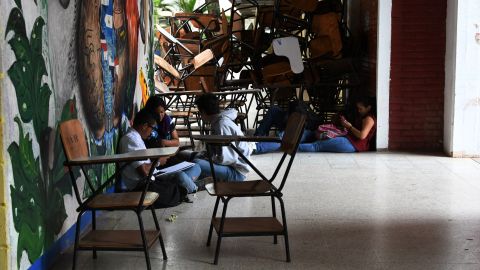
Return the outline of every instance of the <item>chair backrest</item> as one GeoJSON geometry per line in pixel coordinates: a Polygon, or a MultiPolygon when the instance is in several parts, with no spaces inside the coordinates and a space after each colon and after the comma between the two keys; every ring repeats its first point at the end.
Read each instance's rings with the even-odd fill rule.
{"type": "Polygon", "coordinates": [[[88,157],[88,147],[83,128],[81,122],[77,119],[73,119],[60,123],[59,127],[60,129],[60,135],[66,157],[69,160],[80,158],[88,157]]]}
{"type": "Polygon", "coordinates": [[[210,60],[214,59],[214,56],[212,50],[208,49],[206,49],[199,54],[194,57],[192,61],[193,66],[194,64],[194,69],[198,69],[199,68],[210,61],[210,60]]]}
{"type": "Polygon", "coordinates": [[[157,55],[154,55],[154,60],[155,64],[175,77],[175,78],[180,79],[181,77],[180,73],[169,63],[164,59],[161,57],[157,55]]]}
{"type": "Polygon", "coordinates": [[[292,72],[296,74],[299,74],[303,72],[304,68],[299,42],[297,37],[285,37],[279,38],[274,39],[272,43],[275,55],[284,56],[288,58],[292,72]]]}
{"type": "Polygon", "coordinates": [[[297,112],[293,112],[288,119],[286,127],[283,138],[281,144],[281,150],[286,153],[290,155],[294,154],[296,151],[297,145],[301,135],[302,135],[303,130],[306,119],[306,116],[297,112]]]}

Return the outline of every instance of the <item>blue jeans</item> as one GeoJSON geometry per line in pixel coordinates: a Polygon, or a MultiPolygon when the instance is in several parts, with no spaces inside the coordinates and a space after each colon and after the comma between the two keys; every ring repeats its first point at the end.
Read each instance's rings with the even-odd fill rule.
{"type": "Polygon", "coordinates": [[[201,173],[201,169],[199,165],[195,164],[195,165],[185,170],[167,174],[162,175],[159,177],[173,177],[178,179],[180,185],[186,189],[188,193],[191,193],[197,191],[197,187],[194,182],[200,175],[201,173]]]}
{"type": "Polygon", "coordinates": [[[319,140],[309,143],[300,143],[298,150],[300,152],[328,152],[349,153],[356,152],[356,150],[349,140],[345,137],[335,137],[335,138],[324,140],[319,140]]]}
{"type": "MultiPolygon", "coordinates": [[[[221,181],[226,181],[230,182],[237,181],[241,181],[245,180],[246,176],[237,171],[236,169],[230,166],[217,164],[213,163],[216,180],[221,181]]],[[[196,159],[192,161],[200,166],[201,170],[200,178],[203,178],[212,176],[210,165],[210,163],[208,160],[200,159],[196,159]]]]}
{"type": "Polygon", "coordinates": [[[267,112],[266,114],[260,122],[254,134],[256,136],[268,136],[270,131],[271,127],[275,127],[281,130],[285,129],[285,123],[286,123],[285,119],[287,118],[287,112],[282,110],[277,106],[272,106],[267,112]]]}
{"type": "MultiPolygon", "coordinates": [[[[281,144],[280,143],[272,142],[260,142],[256,143],[256,148],[255,153],[258,154],[279,151],[280,149],[281,144]]],[[[305,129],[300,140],[300,143],[309,142],[313,142],[315,139],[315,131],[307,130],[305,129]]],[[[283,137],[283,131],[280,135],[280,137],[283,137]]]]}

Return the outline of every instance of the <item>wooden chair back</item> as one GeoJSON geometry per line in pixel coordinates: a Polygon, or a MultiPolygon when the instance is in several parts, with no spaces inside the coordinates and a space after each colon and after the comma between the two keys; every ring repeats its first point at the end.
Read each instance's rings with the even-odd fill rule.
{"type": "Polygon", "coordinates": [[[282,61],[266,65],[262,69],[262,73],[264,84],[274,84],[277,86],[287,86],[291,85],[290,80],[293,76],[293,72],[291,70],[290,65],[288,61],[282,61]]]}
{"type": "Polygon", "coordinates": [[[339,23],[340,19],[336,13],[331,12],[326,14],[321,14],[313,16],[312,27],[311,31],[318,37],[314,39],[310,44],[310,50],[313,58],[325,55],[326,54],[331,54],[333,58],[337,58],[341,56],[342,47],[343,47],[339,23]]]}
{"type": "Polygon", "coordinates": [[[296,152],[301,135],[302,135],[306,119],[306,116],[297,112],[293,112],[288,119],[287,124],[281,144],[281,150],[287,154],[292,155],[296,152]]]}
{"type": "Polygon", "coordinates": [[[206,49],[199,54],[197,55],[193,58],[192,63],[194,67],[194,69],[197,69],[204,65],[213,59],[214,59],[214,56],[212,50],[208,49],[206,49]]]}
{"type": "Polygon", "coordinates": [[[73,119],[60,123],[59,127],[60,129],[60,135],[64,150],[67,160],[71,160],[75,159],[88,157],[88,147],[83,128],[81,122],[77,119],[73,119]]]}
{"type": "Polygon", "coordinates": [[[164,59],[161,57],[157,55],[154,55],[154,62],[161,68],[169,73],[175,77],[175,78],[180,79],[181,77],[180,73],[169,63],[164,59]]]}
{"type": "Polygon", "coordinates": [[[205,92],[213,92],[217,90],[215,86],[215,79],[216,67],[211,65],[206,65],[208,66],[203,66],[195,70],[190,76],[186,77],[184,81],[185,89],[190,91],[197,90],[201,90],[205,92]]]}

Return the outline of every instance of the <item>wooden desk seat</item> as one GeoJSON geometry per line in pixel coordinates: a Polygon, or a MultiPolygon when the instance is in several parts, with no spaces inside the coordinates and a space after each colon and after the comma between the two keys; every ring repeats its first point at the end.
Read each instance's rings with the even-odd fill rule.
{"type": "MultiPolygon", "coordinates": [[[[88,203],[87,202],[87,207],[91,209],[107,210],[120,209],[130,209],[137,208],[139,204],[141,198],[142,192],[128,192],[126,193],[112,193],[100,194],[96,196],[88,203]]],[[[153,204],[159,196],[156,192],[146,192],[144,201],[143,202],[143,206],[146,207],[153,205],[153,204]]]]}
{"type": "MultiPolygon", "coordinates": [[[[143,250],[143,244],[141,234],[139,230],[95,230],[89,232],[81,237],[79,244],[78,249],[83,250],[89,250],[93,249],[100,250],[119,251],[128,250],[143,250]]],[[[161,234],[159,231],[151,230],[145,230],[145,234],[148,250],[152,247],[161,234]]]]}
{"type": "Polygon", "coordinates": [[[186,111],[172,111],[169,115],[170,117],[175,118],[181,118],[190,117],[194,114],[192,112],[186,111]]]}
{"type": "Polygon", "coordinates": [[[216,184],[212,183],[207,184],[205,187],[208,193],[213,196],[234,196],[238,197],[245,196],[249,196],[257,194],[262,194],[266,193],[275,188],[270,182],[261,180],[256,180],[254,181],[232,182],[217,182],[216,184]]]}
{"type": "MultiPolygon", "coordinates": [[[[276,218],[272,217],[230,217],[224,219],[224,225],[222,233],[224,237],[235,236],[259,236],[282,235],[284,231],[284,227],[276,218]]],[[[216,232],[220,233],[221,218],[215,218],[212,220],[212,224],[216,232]]]]}

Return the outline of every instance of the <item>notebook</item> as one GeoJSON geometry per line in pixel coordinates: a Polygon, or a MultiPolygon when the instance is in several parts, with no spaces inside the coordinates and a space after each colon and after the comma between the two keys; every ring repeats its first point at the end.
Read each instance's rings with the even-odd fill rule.
{"type": "Polygon", "coordinates": [[[162,174],[171,173],[187,169],[195,165],[195,163],[185,161],[178,164],[160,169],[158,172],[162,174]]]}

